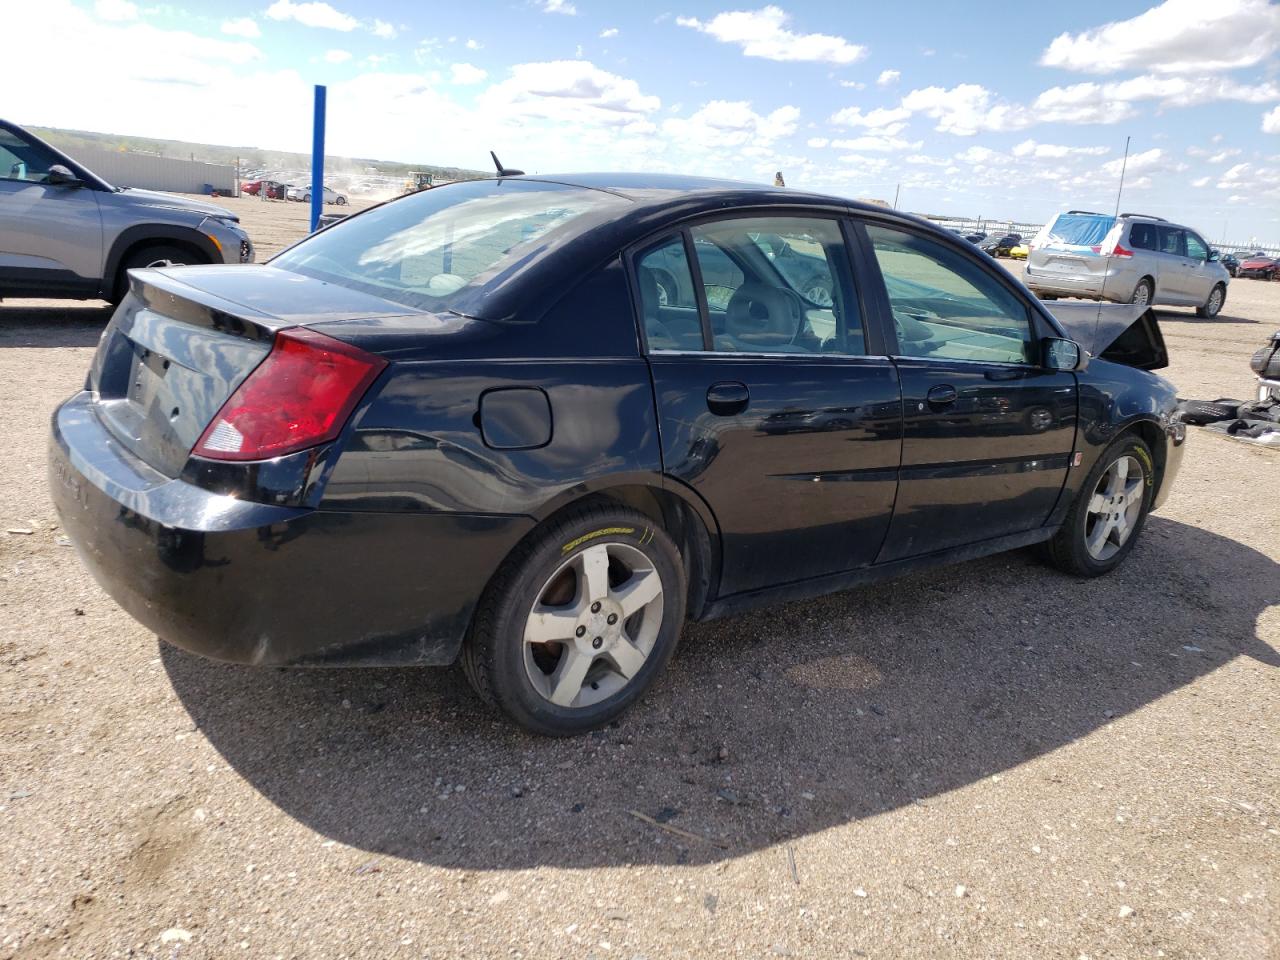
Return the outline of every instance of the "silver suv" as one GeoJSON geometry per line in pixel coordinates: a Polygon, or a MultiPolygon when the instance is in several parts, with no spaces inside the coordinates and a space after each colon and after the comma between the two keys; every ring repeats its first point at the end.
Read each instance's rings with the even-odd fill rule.
{"type": "Polygon", "coordinates": [[[1130,303],[1194,306],[1199,317],[1216,317],[1225,302],[1229,274],[1219,261],[1219,255],[1194,230],[1153,216],[1126,213],[1118,216],[1074,210],[1058,215],[1031,240],[1024,282],[1040,298],[1074,297],[1130,303]]]}
{"type": "Polygon", "coordinates": [[[165,193],[114,187],[39,138],[17,126],[0,119],[0,297],[48,297],[119,300],[126,291],[128,269],[167,264],[244,263],[254,260],[254,248],[235,215],[219,206],[165,193]]]}

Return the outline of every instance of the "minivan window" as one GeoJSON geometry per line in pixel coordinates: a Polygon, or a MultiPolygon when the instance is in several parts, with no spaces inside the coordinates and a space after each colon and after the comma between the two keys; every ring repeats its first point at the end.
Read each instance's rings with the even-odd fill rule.
{"type": "Polygon", "coordinates": [[[1182,256],[1186,256],[1185,241],[1185,232],[1179,228],[1161,225],[1157,227],[1160,242],[1159,251],[1166,254],[1182,256]]]}
{"type": "Polygon", "coordinates": [[[1154,224],[1140,222],[1131,224],[1130,231],[1130,247],[1143,250],[1154,251],[1159,249],[1158,235],[1154,224]]]}
{"type": "Polygon", "coordinates": [[[1192,259],[1202,261],[1207,261],[1209,256],[1207,248],[1201,239],[1196,235],[1189,232],[1185,232],[1186,252],[1187,256],[1192,259]]]}
{"type": "Polygon", "coordinates": [[[1061,214],[1048,229],[1046,237],[1038,245],[1053,241],[1072,246],[1100,246],[1116,222],[1111,216],[1086,214],[1061,214]]]}
{"type": "Polygon", "coordinates": [[[612,193],[561,184],[526,180],[502,179],[461,182],[423,191],[370,210],[312,236],[271,260],[271,266],[364,291],[414,308],[441,309],[457,298],[463,289],[495,282],[519,269],[519,264],[573,233],[580,226],[574,222],[589,214],[628,207],[629,201],[612,193]]]}

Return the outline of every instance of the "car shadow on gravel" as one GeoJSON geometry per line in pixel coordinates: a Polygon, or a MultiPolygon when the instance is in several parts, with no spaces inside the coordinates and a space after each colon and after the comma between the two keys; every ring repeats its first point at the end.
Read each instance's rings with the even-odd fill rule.
{"type": "MultiPolygon", "coordinates": [[[[457,670],[270,670],[214,664],[160,643],[160,653],[175,690],[198,727],[237,773],[287,814],[325,836],[371,853],[475,869],[711,862],[930,799],[1070,744],[1241,656],[1280,666],[1280,656],[1258,638],[1258,617],[1280,597],[1280,565],[1239,542],[1156,516],[1126,564],[1108,577],[1088,582],[1056,574],[1023,551],[687,629],[680,653],[649,698],[612,728],[572,740],[546,740],[524,734],[474,700],[457,670]]],[[[1086,774],[1047,776],[1037,789],[1046,796],[1092,788],[1086,774]]]]}
{"type": "Polygon", "coordinates": [[[1195,324],[1240,324],[1255,325],[1261,322],[1257,320],[1223,313],[1211,318],[1205,317],[1198,317],[1193,310],[1174,312],[1164,308],[1155,308],[1158,321],[1163,322],[1185,322],[1195,324]]]}
{"type": "Polygon", "coordinates": [[[95,301],[81,303],[54,305],[26,305],[19,301],[0,302],[0,349],[11,348],[95,347],[112,314],[113,306],[95,301]]]}

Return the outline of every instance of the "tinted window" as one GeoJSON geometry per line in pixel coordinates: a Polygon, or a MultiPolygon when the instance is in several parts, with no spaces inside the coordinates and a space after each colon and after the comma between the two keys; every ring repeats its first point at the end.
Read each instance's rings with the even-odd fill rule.
{"type": "Polygon", "coordinates": [[[463,182],[421,192],[368,211],[310,237],[272,260],[272,266],[361,290],[406,305],[428,309],[448,308],[462,290],[500,282],[518,271],[522,263],[575,234],[580,218],[630,206],[628,201],[606,192],[546,182],[508,179],[463,182]]]}
{"type": "Polygon", "coordinates": [[[649,350],[701,351],[704,347],[701,324],[694,292],[694,283],[687,259],[682,235],[677,234],[641,252],[635,260],[642,320],[649,350]]]}
{"type": "Polygon", "coordinates": [[[716,351],[736,352],[863,354],[865,349],[861,320],[853,290],[843,234],[837,221],[814,218],[738,218],[696,226],[690,232],[707,296],[708,313],[716,351]]]}
{"type": "Polygon", "coordinates": [[[1135,249],[1148,250],[1159,250],[1158,234],[1154,225],[1149,223],[1132,223],[1130,230],[1130,246],[1135,249]]]}
{"type": "Polygon", "coordinates": [[[1166,226],[1157,226],[1159,241],[1159,252],[1175,255],[1185,255],[1185,232],[1178,228],[1166,226]]]}
{"type": "Polygon", "coordinates": [[[56,156],[39,146],[29,143],[6,129],[0,129],[0,179],[7,179],[41,183],[46,181],[50,167],[60,162],[56,156]]]}
{"type": "Polygon", "coordinates": [[[1208,251],[1206,246],[1202,240],[1196,235],[1187,231],[1185,234],[1186,250],[1187,256],[1193,259],[1203,261],[1207,261],[1208,257],[1208,251]]]}
{"type": "Polygon", "coordinates": [[[955,359],[1011,363],[1028,363],[1034,354],[1027,306],[986,269],[968,257],[931,238],[875,226],[867,227],[888,293],[901,356],[955,359]]]}

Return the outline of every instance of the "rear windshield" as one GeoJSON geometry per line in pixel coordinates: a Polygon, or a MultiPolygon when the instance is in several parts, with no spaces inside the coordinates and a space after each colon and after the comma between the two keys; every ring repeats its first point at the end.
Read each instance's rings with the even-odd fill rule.
{"type": "Polygon", "coordinates": [[[1041,243],[1054,242],[1075,246],[1100,246],[1115,223],[1115,217],[1100,215],[1062,214],[1058,216],[1054,222],[1046,228],[1046,233],[1041,243]]]}
{"type": "Polygon", "coordinates": [[[446,309],[466,291],[509,275],[518,265],[581,227],[574,223],[590,212],[630,205],[616,195],[574,186],[536,181],[508,179],[462,182],[419,192],[339,223],[289,249],[271,261],[272,266],[367,292],[417,309],[446,309]]]}

